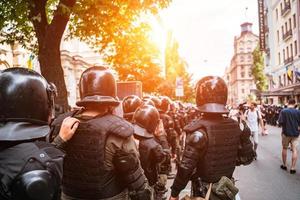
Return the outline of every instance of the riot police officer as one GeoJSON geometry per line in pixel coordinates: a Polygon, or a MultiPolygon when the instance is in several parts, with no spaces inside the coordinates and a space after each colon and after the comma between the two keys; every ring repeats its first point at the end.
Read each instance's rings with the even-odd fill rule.
{"type": "MultiPolygon", "coordinates": [[[[41,75],[34,71],[23,68],[11,68],[0,72],[0,159],[1,163],[0,168],[0,199],[5,200],[49,200],[60,199],[60,185],[62,177],[64,153],[45,141],[49,134],[50,128],[48,124],[54,114],[54,103],[55,89],[54,85],[48,83],[41,75]]],[[[71,118],[67,118],[64,122],[58,136],[55,138],[54,145],[61,147],[66,141],[72,137],[78,125],[78,120],[71,118]]]]}
{"type": "Polygon", "coordinates": [[[140,155],[140,159],[142,167],[149,182],[149,184],[154,190],[154,199],[162,199],[165,192],[165,187],[158,182],[158,168],[160,163],[164,161],[166,155],[163,150],[160,144],[154,139],[154,134],[159,124],[160,119],[159,118],[159,113],[155,107],[146,105],[140,107],[135,111],[133,119],[134,126],[135,132],[135,138],[139,140],[138,147],[140,155]]]}
{"type": "Polygon", "coordinates": [[[81,76],[79,85],[81,100],[76,103],[84,109],[61,115],[53,124],[55,131],[59,127],[62,119],[71,115],[80,120],[80,124],[76,133],[65,148],[67,155],[65,160],[63,182],[63,199],[126,199],[130,198],[133,199],[149,199],[151,194],[147,181],[139,162],[138,157],[138,152],[133,137],[134,130],[131,124],[125,120],[113,114],[115,107],[120,105],[116,95],[116,81],[111,71],[104,67],[100,66],[94,66],[84,71],[81,76]]]}
{"type": "MultiPolygon", "coordinates": [[[[193,196],[200,196],[204,197],[208,183],[215,183],[220,181],[221,177],[226,177],[231,180],[236,165],[243,164],[248,164],[252,162],[254,155],[253,150],[253,146],[249,138],[250,137],[249,128],[246,132],[242,132],[237,122],[225,116],[229,112],[225,107],[227,99],[227,87],[225,83],[221,78],[213,76],[208,76],[203,78],[197,83],[196,96],[196,101],[199,111],[202,112],[202,117],[189,124],[184,128],[187,134],[186,144],[182,159],[178,169],[176,177],[172,186],[172,190],[170,199],[177,199],[180,192],[186,185],[190,179],[200,180],[199,188],[193,186],[193,196]]],[[[236,191],[227,191],[223,193],[228,199],[229,197],[225,195],[234,196],[236,191]]]]}
{"type": "Polygon", "coordinates": [[[138,96],[134,95],[129,95],[123,99],[122,105],[123,111],[123,115],[124,119],[125,119],[130,122],[132,121],[133,115],[137,108],[143,104],[143,102],[138,96]]]}

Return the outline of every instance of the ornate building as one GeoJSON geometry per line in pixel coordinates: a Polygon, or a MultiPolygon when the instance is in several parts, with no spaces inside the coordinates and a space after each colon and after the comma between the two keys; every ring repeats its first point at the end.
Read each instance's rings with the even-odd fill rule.
{"type": "MultiPolygon", "coordinates": [[[[79,97],[78,85],[80,77],[82,73],[86,68],[90,67],[95,64],[103,64],[102,58],[100,54],[96,53],[92,50],[85,44],[76,40],[72,40],[70,41],[62,41],[61,46],[61,60],[64,71],[65,80],[68,93],[68,97],[69,105],[73,107],[78,99],[79,97]]],[[[27,51],[16,44],[17,45],[0,45],[0,71],[6,68],[15,67],[20,67],[31,68],[38,72],[40,72],[39,64],[36,56],[27,51]]]]}
{"type": "Polygon", "coordinates": [[[266,67],[265,71],[269,81],[269,86],[268,91],[263,93],[262,96],[267,97],[268,103],[281,104],[285,104],[289,98],[294,97],[298,103],[300,100],[300,56],[299,52],[300,40],[299,18],[300,14],[300,0],[260,0],[259,2],[263,8],[263,15],[260,15],[260,20],[264,25],[265,28],[261,30],[263,39],[265,42],[265,61],[266,67]]]}
{"type": "Polygon", "coordinates": [[[257,47],[258,43],[258,36],[252,32],[252,23],[245,23],[241,24],[241,31],[240,36],[236,36],[234,39],[234,54],[231,60],[230,66],[226,69],[225,73],[225,77],[224,77],[228,84],[228,104],[235,106],[247,100],[249,94],[256,90],[256,88],[252,74],[251,69],[253,66],[253,61],[252,54],[253,50],[257,47]]]}

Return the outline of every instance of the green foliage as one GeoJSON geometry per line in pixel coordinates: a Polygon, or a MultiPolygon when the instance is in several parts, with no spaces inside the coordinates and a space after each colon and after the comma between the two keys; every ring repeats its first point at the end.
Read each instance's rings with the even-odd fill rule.
{"type": "Polygon", "coordinates": [[[12,0],[10,1],[0,1],[0,43],[14,44],[17,40],[23,47],[25,47],[32,50],[36,48],[36,44],[32,38],[35,38],[35,34],[32,23],[28,20],[29,11],[28,7],[29,5],[29,1],[12,0]]]}
{"type": "Polygon", "coordinates": [[[166,76],[166,80],[159,88],[159,92],[164,95],[170,96],[171,98],[175,99],[176,77],[180,77],[183,78],[184,84],[184,97],[180,99],[187,101],[192,101],[194,97],[193,87],[191,85],[191,76],[187,71],[188,65],[186,61],[181,57],[178,50],[179,46],[178,42],[174,39],[171,32],[169,32],[168,36],[168,40],[165,52],[165,58],[166,76]]]}
{"type": "Polygon", "coordinates": [[[149,93],[155,92],[158,84],[162,83],[161,71],[162,67],[159,62],[160,52],[158,48],[149,38],[149,32],[151,28],[148,24],[144,23],[140,23],[135,26],[132,30],[130,34],[124,34],[114,40],[114,47],[110,54],[106,54],[106,61],[111,64],[118,73],[120,80],[125,81],[130,81],[135,80],[142,81],[143,85],[143,91],[149,93]]]}
{"type": "MultiPolygon", "coordinates": [[[[115,55],[119,56],[121,52],[125,53],[121,48],[126,48],[127,44],[124,38],[133,33],[134,34],[137,27],[135,23],[141,14],[156,14],[160,9],[168,6],[171,0],[91,0],[6,0],[0,2],[0,43],[6,43],[13,44],[17,42],[25,48],[34,51],[38,54],[41,70],[46,79],[57,84],[61,101],[65,106],[67,103],[67,94],[60,62],[60,55],[59,46],[66,27],[69,29],[65,34],[70,38],[75,37],[91,45],[94,49],[111,56],[115,55]],[[53,73],[59,71],[61,73],[53,73]]],[[[138,71],[147,71],[151,68],[152,72],[157,75],[159,72],[154,63],[152,58],[148,57],[151,62],[143,62],[143,65],[131,65],[138,71]]],[[[148,79],[155,82],[159,79],[153,79],[154,76],[144,73],[142,78],[138,77],[140,79],[148,79]]],[[[146,86],[146,90],[152,90],[154,87],[146,86]]],[[[122,68],[126,64],[119,62],[122,68]]],[[[120,77],[125,79],[121,72],[120,77]]],[[[119,63],[116,60],[111,62],[119,63]]]]}
{"type": "MultiPolygon", "coordinates": [[[[0,1],[0,31],[1,43],[12,43],[17,41],[24,47],[32,50],[34,47],[37,51],[38,43],[36,32],[41,30],[34,30],[33,22],[36,21],[41,22],[41,21],[45,15],[48,27],[55,16],[68,13],[70,16],[68,36],[71,37],[77,37],[81,40],[87,42],[97,49],[103,50],[118,37],[130,32],[134,21],[138,18],[141,13],[157,13],[160,8],[166,8],[169,4],[170,0],[148,0],[144,1],[136,0],[117,0],[113,1],[105,0],[33,0],[11,0],[7,1],[0,1]],[[44,12],[35,13],[31,10],[38,10],[37,7],[44,12]],[[72,2],[76,2],[74,6],[70,6],[72,2]]],[[[48,28],[47,26],[43,28],[48,28]]]]}
{"type": "Polygon", "coordinates": [[[252,56],[253,54],[253,61],[252,74],[254,78],[257,89],[257,90],[261,92],[266,90],[267,88],[267,79],[264,73],[264,59],[262,53],[259,49],[259,47],[258,47],[253,51],[252,56]]]}

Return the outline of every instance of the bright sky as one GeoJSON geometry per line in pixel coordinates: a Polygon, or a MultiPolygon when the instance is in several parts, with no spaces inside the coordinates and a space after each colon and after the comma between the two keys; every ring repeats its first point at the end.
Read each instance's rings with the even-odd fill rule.
{"type": "Polygon", "coordinates": [[[196,80],[206,75],[216,75],[223,76],[225,69],[225,67],[230,65],[230,61],[233,55],[233,46],[234,36],[239,35],[240,33],[240,24],[246,21],[253,23],[253,33],[258,34],[257,0],[213,0],[209,1],[195,0],[174,0],[169,7],[161,12],[160,16],[165,26],[171,29],[175,37],[179,42],[181,55],[186,59],[189,64],[189,70],[193,75],[193,79],[196,80]],[[248,8],[246,13],[246,7],[248,8]]]}

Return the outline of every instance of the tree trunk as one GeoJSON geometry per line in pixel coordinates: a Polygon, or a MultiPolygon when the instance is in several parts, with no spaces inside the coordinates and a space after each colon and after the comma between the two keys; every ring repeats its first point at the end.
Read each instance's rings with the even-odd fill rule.
{"type": "Polygon", "coordinates": [[[70,16],[70,12],[62,11],[65,6],[71,8],[75,5],[75,0],[60,0],[56,10],[54,11],[53,18],[50,24],[48,24],[46,13],[46,8],[47,0],[34,0],[30,5],[30,11],[29,16],[32,21],[36,34],[38,42],[38,57],[40,65],[42,75],[46,78],[48,82],[52,82],[56,85],[58,92],[58,96],[55,101],[63,110],[63,111],[67,111],[69,109],[68,102],[67,91],[65,82],[63,69],[61,63],[60,50],[60,46],[61,40],[70,16]],[[37,16],[39,20],[36,19],[37,16]]]}
{"type": "Polygon", "coordinates": [[[55,100],[55,103],[62,107],[64,111],[68,111],[68,102],[67,91],[65,82],[63,69],[61,63],[60,50],[60,46],[59,48],[60,41],[54,41],[58,39],[53,37],[45,40],[44,47],[45,48],[40,49],[39,54],[39,59],[41,70],[42,75],[46,78],[48,82],[53,82],[56,86],[58,91],[58,95],[55,100]]]}

